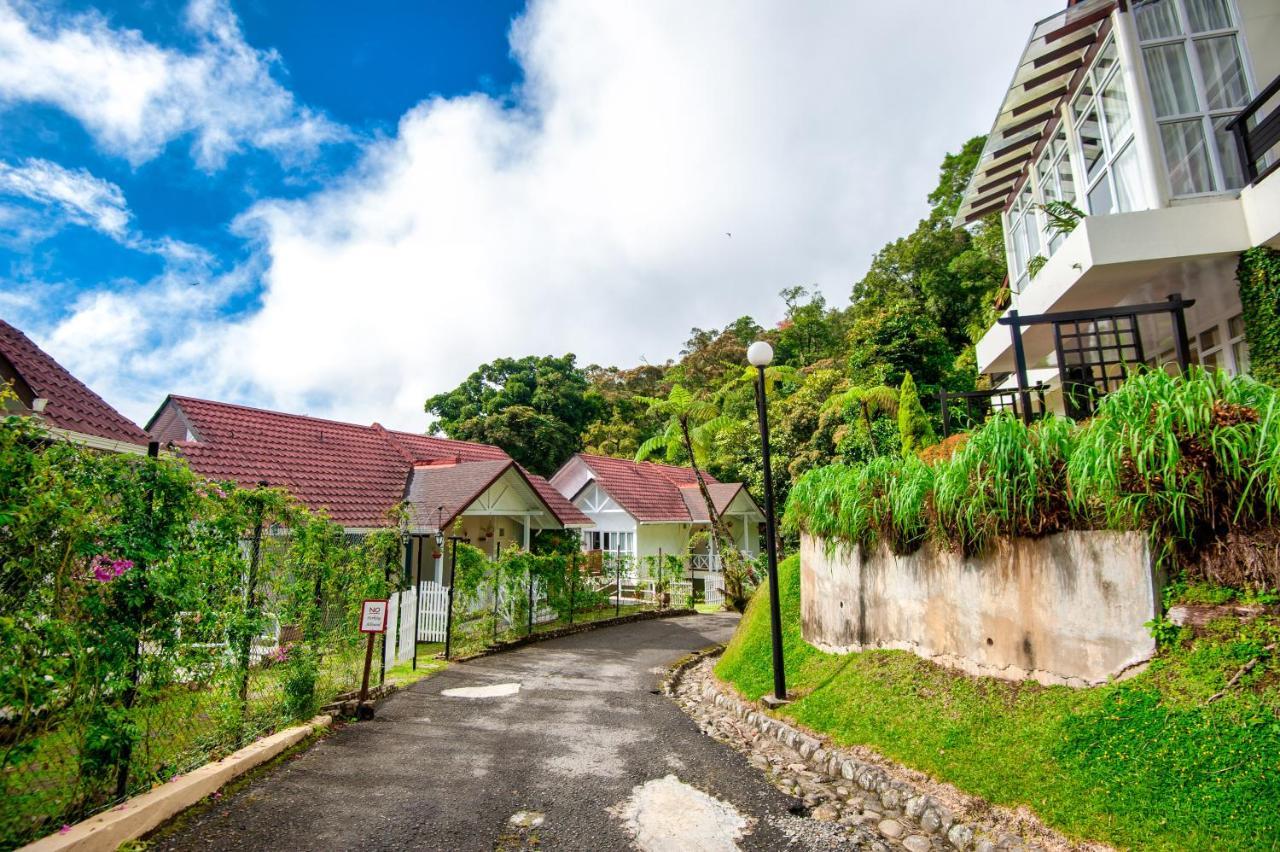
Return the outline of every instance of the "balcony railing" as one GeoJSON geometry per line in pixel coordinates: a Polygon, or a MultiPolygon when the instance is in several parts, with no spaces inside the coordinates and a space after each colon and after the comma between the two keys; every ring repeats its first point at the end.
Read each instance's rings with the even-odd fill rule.
{"type": "Polygon", "coordinates": [[[1280,93],[1280,77],[1277,77],[1234,118],[1225,127],[1234,134],[1239,155],[1248,184],[1255,184],[1266,177],[1280,165],[1280,156],[1272,158],[1270,165],[1266,165],[1268,153],[1280,143],[1280,107],[1273,106],[1265,116],[1260,116],[1263,107],[1280,93]]]}
{"type": "MultiPolygon", "coordinates": [[[[989,415],[998,411],[1009,411],[1019,418],[1023,416],[1019,408],[1021,392],[1016,388],[961,392],[952,392],[943,388],[939,393],[942,419],[943,437],[949,437],[953,431],[974,429],[981,425],[989,415]]],[[[1030,388],[1031,419],[1042,417],[1046,411],[1045,394],[1048,389],[1046,384],[1040,383],[1030,388]]]]}

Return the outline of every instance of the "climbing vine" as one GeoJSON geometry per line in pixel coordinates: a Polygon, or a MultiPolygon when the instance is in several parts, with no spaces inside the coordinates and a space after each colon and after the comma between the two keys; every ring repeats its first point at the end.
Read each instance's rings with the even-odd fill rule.
{"type": "Polygon", "coordinates": [[[1249,349],[1252,375],[1259,380],[1273,384],[1280,383],[1280,252],[1263,245],[1244,252],[1241,256],[1237,272],[1247,344],[1249,349]]]}

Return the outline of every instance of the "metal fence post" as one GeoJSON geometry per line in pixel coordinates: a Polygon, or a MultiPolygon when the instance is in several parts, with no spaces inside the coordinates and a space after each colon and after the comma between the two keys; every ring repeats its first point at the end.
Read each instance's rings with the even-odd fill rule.
{"type": "Polygon", "coordinates": [[[497,644],[498,630],[499,598],[500,594],[500,557],[501,547],[500,543],[495,542],[495,558],[493,562],[494,576],[493,626],[492,631],[492,640],[493,644],[497,644]]]}
{"type": "Polygon", "coordinates": [[[530,556],[527,569],[528,581],[528,602],[527,625],[527,635],[531,635],[533,631],[534,617],[534,580],[532,570],[532,560],[530,556]]]}
{"type": "Polygon", "coordinates": [[[571,556],[570,567],[569,619],[568,617],[568,624],[573,625],[575,607],[575,597],[577,573],[577,559],[578,555],[576,552],[571,556]]]}
{"type": "Polygon", "coordinates": [[[1018,312],[1017,310],[1010,310],[1008,314],[1014,352],[1019,394],[1019,405],[1024,423],[1030,424],[1030,402],[1029,383],[1018,312]]]}
{"type": "Polygon", "coordinates": [[[451,652],[451,635],[453,619],[453,610],[454,590],[457,580],[456,570],[458,537],[451,537],[452,544],[451,565],[449,583],[447,595],[447,603],[445,649],[445,659],[449,661],[451,652]]]}
{"type": "Polygon", "coordinates": [[[1168,295],[1168,301],[1174,306],[1172,310],[1175,349],[1181,373],[1185,376],[1190,365],[1190,354],[1183,302],[1180,292],[1168,295]]]}

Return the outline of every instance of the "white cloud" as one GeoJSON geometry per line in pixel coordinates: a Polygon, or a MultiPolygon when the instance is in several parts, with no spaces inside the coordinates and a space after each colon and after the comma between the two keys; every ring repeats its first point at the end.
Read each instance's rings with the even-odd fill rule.
{"type": "Polygon", "coordinates": [[[192,154],[201,169],[216,170],[229,155],[248,146],[274,151],[285,163],[307,158],[325,143],[348,138],[347,131],[318,113],[296,103],[291,93],[275,81],[270,72],[278,57],[248,45],[226,0],[193,0],[187,11],[186,26],[197,42],[194,52],[186,53],[149,44],[137,30],[114,29],[96,12],[70,17],[0,0],[0,101],[54,104],[84,124],[102,147],[136,165],[157,155],[170,140],[192,133],[192,154]]]}
{"type": "MultiPolygon", "coordinates": [[[[73,170],[43,159],[29,158],[18,166],[0,161],[0,196],[16,196],[36,203],[47,210],[57,222],[49,224],[53,227],[68,222],[93,228],[118,240],[125,238],[130,218],[124,195],[118,186],[93,175],[85,169],[73,170]]],[[[15,230],[20,222],[0,220],[0,232],[15,230]]]]}
{"type": "MultiPolygon", "coordinates": [[[[582,362],[630,364],[674,355],[690,326],[720,325],[748,312],[765,322],[778,318],[778,289],[814,283],[840,305],[878,247],[910,229],[922,214],[942,155],[988,127],[1032,21],[1059,8],[1062,0],[886,3],[657,2],[625,4],[575,0],[537,1],[513,30],[513,47],[527,78],[512,107],[481,95],[425,101],[402,118],[395,137],[370,144],[361,163],[337,184],[299,201],[265,201],[243,215],[236,226],[259,245],[262,290],[258,307],[231,323],[216,319],[209,306],[170,315],[175,350],[157,348],[139,380],[167,390],[238,398],[287,409],[421,429],[423,399],[451,387],[482,361],[505,355],[576,352],[582,362]]],[[[81,312],[118,308],[86,303],[81,312]]],[[[156,322],[141,315],[114,323],[156,322]]]]}

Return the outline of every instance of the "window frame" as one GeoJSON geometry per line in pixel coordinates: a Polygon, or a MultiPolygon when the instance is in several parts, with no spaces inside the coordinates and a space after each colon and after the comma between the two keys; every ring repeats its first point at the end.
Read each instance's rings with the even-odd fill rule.
{"type": "Polygon", "coordinates": [[[1117,163],[1127,154],[1136,154],[1136,102],[1124,79],[1119,46],[1114,34],[1110,34],[1067,105],[1072,129],[1071,139],[1083,169],[1079,177],[1078,206],[1090,216],[1110,215],[1144,209],[1150,202],[1142,185],[1131,187],[1139,201],[1132,209],[1119,209],[1118,202],[1120,197],[1114,175],[1117,163]],[[1127,133],[1118,143],[1113,142],[1103,101],[1103,93],[1117,82],[1123,91],[1129,118],[1127,133]],[[1084,148],[1081,127],[1091,115],[1098,128],[1098,143],[1102,151],[1102,162],[1095,176],[1091,177],[1088,172],[1088,159],[1084,148]],[[1090,198],[1103,181],[1107,181],[1107,187],[1113,209],[1094,211],[1090,198]],[[1098,65],[1107,55],[1108,48],[1115,52],[1110,65],[1102,75],[1098,74],[1098,65]],[[1077,103],[1086,98],[1089,104],[1083,109],[1077,110],[1077,103]]]}
{"type": "MultiPolygon", "coordinates": [[[[1148,92],[1154,91],[1146,60],[1148,48],[1177,46],[1186,60],[1197,112],[1163,116],[1156,115],[1154,97],[1150,105],[1151,116],[1157,127],[1157,141],[1169,186],[1170,197],[1176,199],[1193,199],[1238,192],[1241,186],[1229,186],[1215,129],[1217,122],[1237,116],[1256,91],[1244,42],[1240,33],[1240,13],[1234,0],[1226,0],[1226,7],[1230,20],[1230,27],[1192,33],[1190,18],[1183,0],[1155,0],[1172,5],[1180,31],[1172,35],[1145,39],[1137,32],[1139,60],[1135,65],[1140,67],[1148,92]],[[1177,193],[1172,184],[1173,168],[1164,144],[1163,126],[1198,121],[1205,144],[1213,187],[1208,190],[1190,193],[1177,193]],[[1227,36],[1233,40],[1241,67],[1246,93],[1244,104],[1228,108],[1211,108],[1198,43],[1227,36]]],[[[1138,8],[1135,4],[1132,11],[1136,18],[1138,8]]]]}

